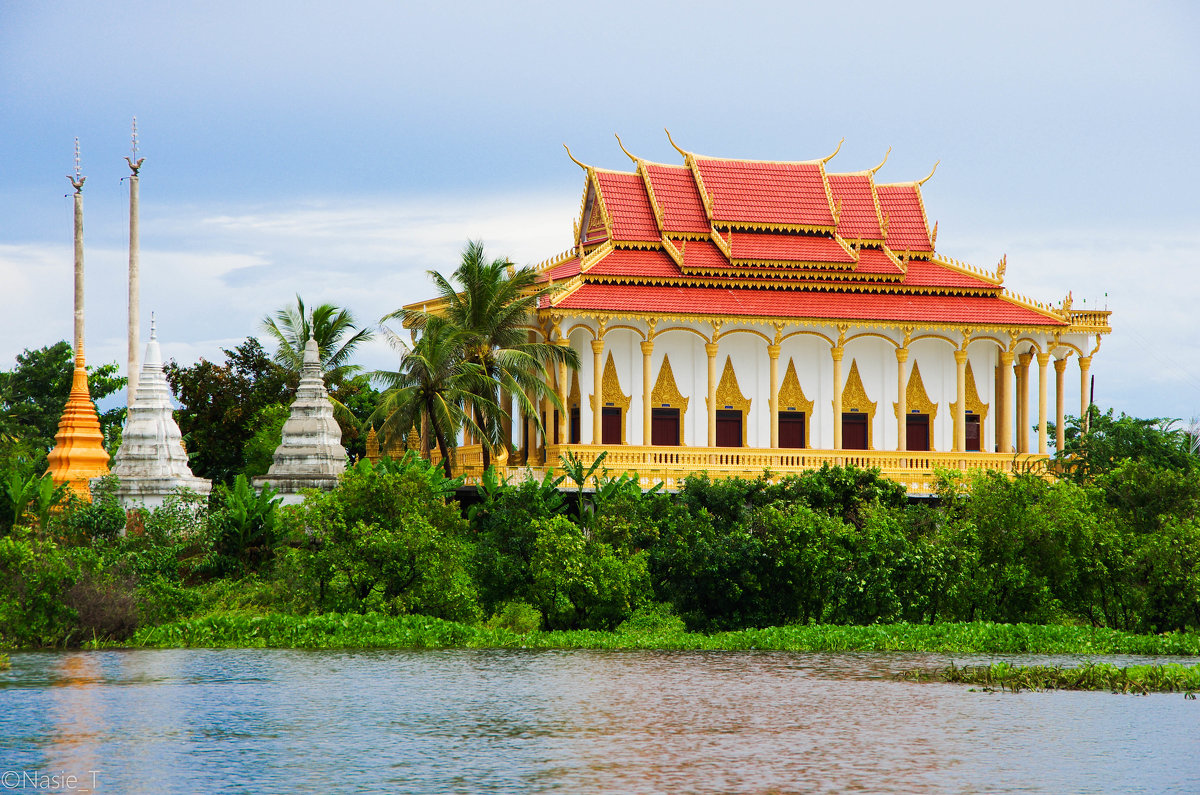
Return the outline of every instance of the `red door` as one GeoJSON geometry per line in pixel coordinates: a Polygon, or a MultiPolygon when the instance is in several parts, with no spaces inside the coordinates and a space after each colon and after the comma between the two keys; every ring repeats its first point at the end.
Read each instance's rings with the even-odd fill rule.
{"type": "Polygon", "coordinates": [[[742,412],[735,410],[717,410],[716,415],[716,446],[721,447],[742,447],[742,412]]]}
{"type": "Polygon", "coordinates": [[[868,419],[866,414],[858,413],[843,413],[842,418],[842,448],[848,450],[868,450],[868,419]]]}
{"type": "Polygon", "coordinates": [[[577,406],[570,409],[570,419],[569,438],[571,444],[581,444],[581,438],[580,408],[577,406]]]}
{"type": "Polygon", "coordinates": [[[609,445],[622,444],[621,409],[616,407],[602,407],[602,430],[601,439],[603,444],[609,445]]]}
{"type": "Polygon", "coordinates": [[[678,446],[680,442],[680,423],[679,410],[671,408],[654,408],[652,414],[651,444],[655,446],[678,446]]]}
{"type": "Polygon", "coordinates": [[[925,414],[908,414],[906,418],[906,443],[908,451],[926,451],[930,450],[929,417],[925,414]]]}
{"type": "Polygon", "coordinates": [[[977,452],[981,452],[981,431],[980,416],[968,414],[965,418],[966,422],[965,429],[965,447],[966,451],[977,452]]]}

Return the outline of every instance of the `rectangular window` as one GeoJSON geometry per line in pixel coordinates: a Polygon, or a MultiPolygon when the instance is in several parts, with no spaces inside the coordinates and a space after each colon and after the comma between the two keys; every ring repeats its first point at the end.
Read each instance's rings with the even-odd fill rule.
{"type": "Polygon", "coordinates": [[[571,444],[581,444],[581,435],[580,408],[576,406],[570,409],[570,421],[569,436],[571,444]]]}
{"type": "Polygon", "coordinates": [[[622,443],[622,434],[621,409],[617,407],[602,407],[602,443],[606,445],[614,445],[622,443]]]}
{"type": "Polygon", "coordinates": [[[906,443],[908,451],[930,451],[930,439],[929,416],[925,414],[907,414],[906,419],[906,443]]]}
{"type": "Polygon", "coordinates": [[[655,446],[677,446],[681,443],[679,410],[672,408],[653,408],[652,413],[652,424],[651,443],[655,446]]]}
{"type": "Polygon", "coordinates": [[[965,447],[966,451],[975,452],[981,452],[981,428],[980,417],[977,415],[966,415],[965,419],[966,423],[965,428],[965,447]]]}
{"type": "Polygon", "coordinates": [[[842,414],[842,448],[848,450],[868,450],[868,418],[866,414],[853,412],[842,414]]]}
{"type": "Polygon", "coordinates": [[[779,418],[778,435],[780,448],[805,448],[805,412],[779,412],[779,418]]]}
{"type": "Polygon", "coordinates": [[[716,446],[721,447],[742,447],[742,425],[743,419],[741,411],[733,410],[716,410],[716,446]]]}

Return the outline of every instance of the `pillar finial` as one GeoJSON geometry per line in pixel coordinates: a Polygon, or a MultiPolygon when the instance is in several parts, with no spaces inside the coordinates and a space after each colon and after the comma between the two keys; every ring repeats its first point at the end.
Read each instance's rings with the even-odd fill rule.
{"type": "Polygon", "coordinates": [[[81,173],[80,146],[78,136],[74,140],[74,174],[66,176],[74,188],[76,193],[81,193],[83,185],[86,179],[81,173]]]}
{"type": "Polygon", "coordinates": [[[132,121],[131,134],[131,156],[126,156],[125,158],[134,176],[137,176],[141,166],[146,158],[139,158],[137,126],[136,116],[134,116],[132,121]]]}
{"type": "Polygon", "coordinates": [[[156,323],[155,314],[152,310],[151,315],[151,320],[150,329],[151,339],[154,340],[156,339],[156,323]]]}

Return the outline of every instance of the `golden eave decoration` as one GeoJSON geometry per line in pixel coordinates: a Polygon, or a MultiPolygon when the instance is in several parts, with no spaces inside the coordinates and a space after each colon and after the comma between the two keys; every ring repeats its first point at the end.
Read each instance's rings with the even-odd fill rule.
{"type": "Polygon", "coordinates": [[[690,399],[682,395],[677,386],[668,356],[664,355],[655,384],[651,393],[651,403],[653,408],[679,408],[681,415],[681,428],[683,414],[686,412],[690,399]]]}
{"type": "Polygon", "coordinates": [[[627,410],[631,402],[631,395],[623,394],[621,387],[613,353],[609,351],[607,360],[603,371],[601,387],[601,405],[610,407],[615,406],[620,408],[623,412],[627,410]]]}
{"type": "MultiPolygon", "coordinates": [[[[928,415],[931,423],[936,417],[938,409],[938,404],[932,401],[929,397],[921,376],[918,364],[914,360],[907,384],[906,393],[906,416],[914,413],[928,415]]],[[[897,401],[893,405],[895,414],[899,419],[899,405],[897,401]]]]}
{"type": "Polygon", "coordinates": [[[752,400],[743,395],[737,380],[732,361],[732,357],[728,355],[716,391],[716,409],[731,409],[741,411],[745,416],[749,413],[752,400]]]}

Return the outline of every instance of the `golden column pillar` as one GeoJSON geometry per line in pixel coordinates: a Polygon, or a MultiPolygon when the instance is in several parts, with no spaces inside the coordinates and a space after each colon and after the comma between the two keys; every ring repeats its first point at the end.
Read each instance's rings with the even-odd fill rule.
{"type": "Polygon", "coordinates": [[[906,419],[907,413],[907,394],[906,379],[907,371],[906,364],[909,354],[907,347],[897,347],[895,352],[897,363],[897,419],[898,423],[897,438],[897,451],[907,451],[906,419]]]}
{"type": "Polygon", "coordinates": [[[1034,354],[1028,352],[1017,356],[1017,414],[1018,418],[1016,432],[1017,452],[1024,453],[1030,452],[1029,445],[1029,366],[1034,354]]]}
{"type": "Polygon", "coordinates": [[[954,435],[953,450],[960,453],[965,452],[966,380],[966,366],[968,359],[968,354],[966,350],[955,350],[954,355],[956,366],[956,397],[957,403],[955,408],[954,425],[954,435]]]}
{"type": "Polygon", "coordinates": [[[1065,446],[1065,372],[1067,364],[1067,358],[1055,359],[1054,366],[1056,373],[1056,450],[1061,453],[1065,446]]]}
{"type": "Polygon", "coordinates": [[[770,391],[769,396],[770,418],[770,448],[779,448],[778,424],[779,408],[778,402],[779,380],[779,373],[778,369],[781,346],[777,344],[767,345],[767,350],[770,360],[770,391]]]}
{"type": "Polygon", "coordinates": [[[1047,368],[1050,358],[1050,353],[1037,353],[1037,360],[1039,367],[1039,413],[1037,454],[1043,455],[1047,454],[1047,414],[1048,372],[1047,368]]]}
{"type": "MultiPolygon", "coordinates": [[[[557,423],[559,444],[569,444],[569,414],[570,408],[567,404],[569,388],[568,383],[567,367],[565,363],[558,363],[558,395],[562,408],[559,412],[559,418],[557,423]]],[[[569,339],[560,337],[555,344],[565,348],[570,346],[569,339]]]]}
{"type": "Polygon", "coordinates": [[[1086,420],[1090,403],[1089,374],[1092,357],[1090,355],[1078,359],[1080,371],[1081,394],[1080,399],[1080,417],[1084,427],[1086,427],[1086,420]]]}
{"type": "Polygon", "coordinates": [[[1004,453],[1013,453],[1013,434],[1012,430],[1013,414],[1013,361],[1015,357],[1014,353],[1010,351],[1001,351],[1000,356],[1001,399],[1000,414],[1000,436],[998,440],[999,452],[1004,453]]]}
{"type": "Polygon", "coordinates": [[[651,338],[641,342],[643,393],[642,397],[643,411],[643,446],[650,446],[652,442],[652,409],[651,400],[652,382],[651,359],[654,347],[654,343],[651,338]]]}
{"type": "Polygon", "coordinates": [[[602,387],[602,356],[604,348],[603,339],[592,339],[591,344],[593,355],[593,391],[592,402],[593,424],[593,435],[592,444],[602,444],[602,408],[603,404],[602,387]]]}
{"type": "Polygon", "coordinates": [[[833,364],[833,383],[834,441],[834,449],[838,450],[842,449],[842,393],[843,389],[842,378],[842,362],[844,354],[844,347],[839,345],[832,348],[831,353],[833,364]]]}
{"type": "Polygon", "coordinates": [[[707,402],[708,406],[707,429],[707,447],[716,447],[716,399],[717,383],[716,362],[719,346],[716,342],[705,343],[705,351],[707,355],[707,402]]]}

